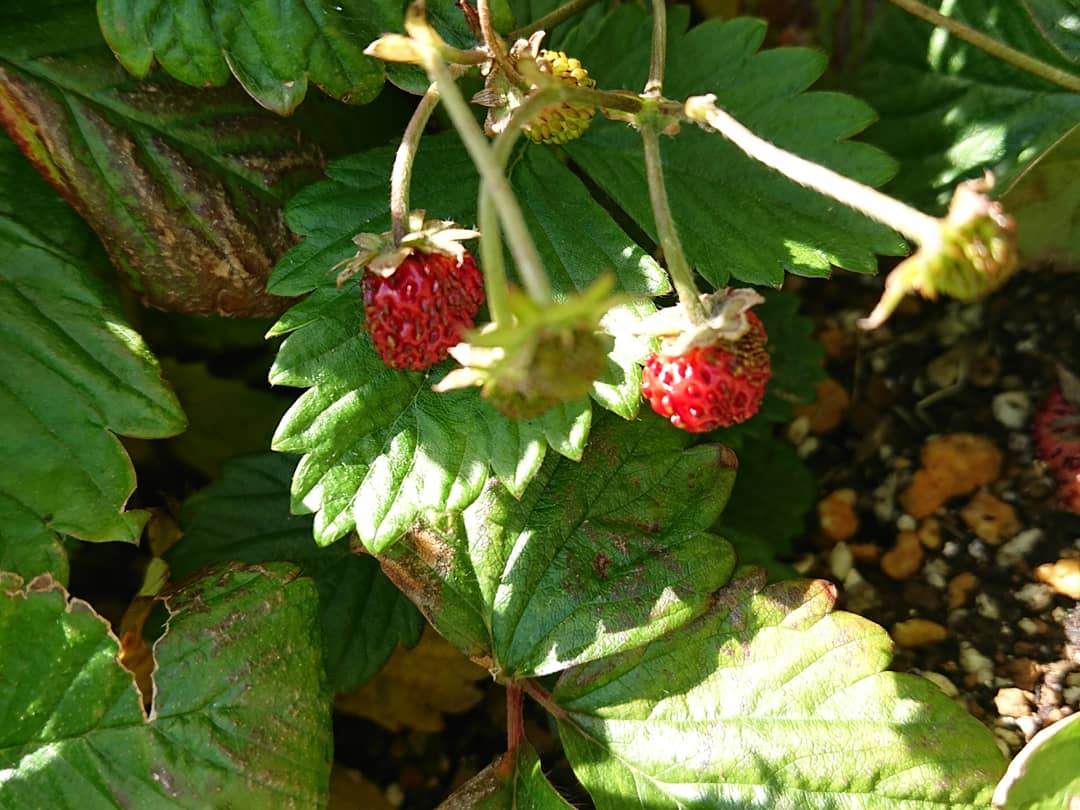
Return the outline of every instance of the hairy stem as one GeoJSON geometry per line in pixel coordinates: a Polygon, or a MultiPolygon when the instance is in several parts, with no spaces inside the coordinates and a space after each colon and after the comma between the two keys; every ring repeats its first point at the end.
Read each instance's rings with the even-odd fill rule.
{"type": "Polygon", "coordinates": [[[537,304],[545,305],[551,302],[550,285],[517,201],[507,179],[495,159],[491,147],[442,59],[433,47],[422,47],[426,70],[437,85],[448,113],[494,202],[522,280],[530,296],[537,304]]]}
{"type": "Polygon", "coordinates": [[[408,124],[401,142],[396,153],[391,175],[390,206],[394,244],[398,245],[408,229],[410,187],[413,165],[420,140],[427,123],[439,100],[438,87],[433,83],[423,95],[408,124]]]}
{"type": "Polygon", "coordinates": [[[661,158],[658,125],[656,121],[651,120],[643,123],[640,132],[643,141],[646,172],[651,202],[660,243],[668,270],[680,301],[691,323],[696,325],[705,324],[706,316],[693,275],[677,233],[665,185],[661,158]]]}
{"type": "Polygon", "coordinates": [[[510,32],[506,38],[513,40],[520,38],[526,38],[536,31],[543,30],[548,30],[593,4],[598,0],[570,0],[568,2],[549,13],[523,27],[510,32]]]}
{"type": "Polygon", "coordinates": [[[874,189],[817,164],[788,152],[758,137],[729,114],[716,108],[712,95],[687,99],[686,114],[690,120],[705,124],[721,134],[753,159],[762,163],[797,183],[838,201],[899,232],[921,246],[926,244],[932,251],[940,241],[940,224],[937,220],[874,189]]]}
{"type": "Polygon", "coordinates": [[[523,715],[523,692],[521,686],[511,682],[507,687],[506,695],[507,705],[507,753],[512,756],[516,755],[521,742],[524,738],[523,715]]]}
{"type": "Polygon", "coordinates": [[[566,710],[553,701],[551,694],[534,680],[527,679],[519,682],[521,688],[524,693],[529,695],[539,703],[542,707],[559,720],[566,720],[569,716],[566,710]]]}
{"type": "Polygon", "coordinates": [[[909,13],[933,25],[944,28],[958,38],[1012,65],[1073,92],[1080,92],[1080,77],[1058,68],[1013,48],[998,40],[953,18],[948,17],[916,0],[889,0],[894,4],[909,13]]]}
{"type": "Polygon", "coordinates": [[[644,88],[643,95],[651,97],[661,97],[666,61],[666,45],[667,33],[665,0],[652,0],[653,17],[650,64],[648,78],[644,88]]]}

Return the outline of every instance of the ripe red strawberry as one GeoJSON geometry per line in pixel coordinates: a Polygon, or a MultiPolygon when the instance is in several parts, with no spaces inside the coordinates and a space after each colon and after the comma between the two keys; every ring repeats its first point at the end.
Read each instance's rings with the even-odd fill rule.
{"type": "Polygon", "coordinates": [[[695,346],[680,355],[652,354],[644,366],[642,392],[654,411],[670,420],[675,427],[694,433],[706,432],[721,427],[727,427],[748,419],[758,411],[771,371],[770,359],[766,349],[767,335],[759,318],[753,312],[746,312],[751,328],[736,341],[723,341],[704,347],[695,346]]]}
{"type": "Polygon", "coordinates": [[[423,370],[447,358],[449,348],[460,341],[465,330],[473,328],[473,320],[485,300],[483,278],[471,254],[465,251],[460,265],[453,256],[413,251],[387,276],[368,270],[363,276],[362,291],[367,327],[375,347],[385,363],[394,369],[423,370]]]}
{"type": "Polygon", "coordinates": [[[1080,514],[1080,409],[1068,399],[1059,386],[1052,391],[1034,419],[1034,436],[1039,457],[1055,475],[1059,484],[1059,504],[1063,508],[1080,514]]]}

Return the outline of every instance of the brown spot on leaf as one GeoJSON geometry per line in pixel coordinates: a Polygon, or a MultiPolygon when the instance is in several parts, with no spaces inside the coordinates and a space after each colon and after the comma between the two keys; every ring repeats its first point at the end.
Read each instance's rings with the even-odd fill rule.
{"type": "Polygon", "coordinates": [[[607,575],[607,569],[613,560],[604,553],[600,552],[594,556],[592,567],[598,576],[606,579],[607,575]]]}

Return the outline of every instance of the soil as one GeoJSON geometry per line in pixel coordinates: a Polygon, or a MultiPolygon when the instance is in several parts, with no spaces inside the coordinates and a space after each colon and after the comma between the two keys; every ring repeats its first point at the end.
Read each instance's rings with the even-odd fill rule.
{"type": "MultiPolygon", "coordinates": [[[[1037,566],[1080,555],[1080,515],[1059,508],[1055,482],[1035,453],[1030,421],[1058,380],[1057,366],[1080,360],[1080,274],[1023,273],[981,304],[908,300],[884,327],[869,334],[854,325],[875,303],[881,281],[842,274],[827,282],[793,280],[827,352],[825,399],[787,428],[787,435],[819,480],[819,508],[811,513],[794,567],[803,575],[830,578],[840,586],[839,608],[855,611],[890,630],[897,642],[892,669],[926,676],[991,729],[1003,751],[1012,757],[1038,730],[1080,709],[1080,604],[1039,580],[1037,566]],[[907,492],[928,441],[951,443],[988,481],[948,500],[924,518],[904,512],[913,502],[907,492]],[[998,475],[983,455],[988,449],[1001,451],[998,475]]],[[[388,807],[430,810],[506,748],[503,688],[490,684],[483,704],[466,714],[448,718],[444,733],[394,735],[365,720],[338,718],[338,759],[377,782],[388,807]]],[[[591,806],[564,759],[543,711],[526,700],[526,734],[541,753],[550,780],[578,807],[591,806]]]]}

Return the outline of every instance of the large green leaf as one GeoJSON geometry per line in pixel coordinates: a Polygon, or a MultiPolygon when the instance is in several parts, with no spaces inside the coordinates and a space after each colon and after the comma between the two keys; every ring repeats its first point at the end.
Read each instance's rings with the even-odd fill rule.
{"type": "Polygon", "coordinates": [[[1022,0],[1024,6],[1041,34],[1067,59],[1075,65],[1080,63],[1080,0],[1022,0]]]}
{"type": "Polygon", "coordinates": [[[891,643],[885,631],[856,615],[831,611],[836,589],[825,582],[791,581],[761,589],[762,576],[750,572],[717,593],[711,610],[677,633],[657,639],[645,647],[566,671],[551,696],[565,713],[558,722],[568,759],[599,808],[768,808],[983,808],[1004,765],[991,733],[925,679],[881,671],[890,659],[891,643]]]}
{"type": "Polygon", "coordinates": [[[999,784],[994,795],[994,806],[1010,810],[1064,810],[1073,806],[1080,800],[1080,770],[1076,767],[1080,759],[1080,715],[1074,715],[1040,731],[1010,764],[1008,771],[999,784]]]}
{"type": "Polygon", "coordinates": [[[153,438],[177,434],[186,422],[173,394],[161,380],[158,365],[139,336],[127,325],[118,297],[83,254],[88,244],[85,227],[30,167],[7,138],[0,135],[0,350],[6,371],[0,383],[0,452],[6,460],[0,471],[0,495],[6,512],[19,512],[24,530],[9,524],[2,531],[6,543],[51,544],[51,532],[68,533],[87,540],[136,542],[148,514],[123,508],[135,485],[134,469],[116,435],[153,438]]]}
{"type": "MultiPolygon", "coordinates": [[[[868,59],[853,87],[877,109],[882,120],[868,131],[867,138],[901,160],[902,170],[887,190],[910,201],[943,210],[957,182],[991,169],[1004,189],[1024,166],[1036,159],[1080,121],[1080,96],[1014,67],[898,9],[885,7],[868,59]]],[[[1022,4],[1016,0],[946,0],[931,4],[947,14],[1050,64],[1075,73],[1076,67],[1046,40],[1022,4]]]]}
{"type": "Polygon", "coordinates": [[[8,580],[0,595],[0,660],[4,661],[5,698],[0,714],[0,807],[5,809],[138,807],[142,810],[218,807],[309,809],[325,803],[330,769],[330,707],[321,682],[315,588],[288,565],[219,569],[166,599],[172,617],[165,635],[155,644],[154,699],[147,716],[132,677],[117,661],[119,646],[107,623],[85,602],[68,597],[59,586],[45,582],[23,591],[8,580]]]}
{"type": "Polygon", "coordinates": [[[555,457],[548,460],[519,500],[494,481],[465,513],[414,531],[379,557],[386,571],[448,640],[495,672],[514,678],[545,674],[646,643],[681,626],[705,608],[711,591],[728,580],[734,559],[727,541],[706,531],[725,504],[734,478],[734,457],[727,448],[713,444],[688,447],[691,437],[652,415],[630,424],[606,414],[595,426],[586,455],[579,464],[555,457]]]}
{"type": "Polygon", "coordinates": [[[282,222],[282,203],[298,186],[319,176],[321,161],[318,151],[304,144],[295,128],[257,107],[238,88],[199,92],[159,77],[139,83],[119,66],[97,32],[92,7],[81,0],[20,0],[5,10],[0,35],[0,120],[31,159],[96,230],[117,266],[147,302],[164,309],[252,316],[279,314],[285,302],[264,292],[272,263],[295,242],[282,222]]]}
{"type": "MultiPolygon", "coordinates": [[[[336,162],[328,169],[333,180],[304,190],[289,205],[289,223],[306,238],[276,267],[270,289],[285,296],[315,292],[283,316],[271,334],[292,333],[282,345],[270,376],[273,383],[309,388],[283,420],[274,441],[274,449],[305,454],[294,480],[294,509],[316,512],[315,531],[319,543],[329,543],[355,527],[366,546],[379,551],[409,529],[425,510],[461,510],[477,497],[490,469],[515,493],[520,493],[543,460],[548,445],[571,458],[580,458],[592,416],[586,400],[559,408],[537,420],[516,423],[497,414],[474,390],[436,395],[430,388],[452,365],[444,362],[428,375],[393,371],[382,364],[363,328],[363,308],[354,284],[336,290],[329,268],[355,250],[350,238],[359,231],[388,231],[387,192],[393,150],[387,147],[336,162]]],[[[586,288],[601,272],[613,272],[622,290],[656,296],[669,288],[663,272],[590,197],[584,185],[548,151],[531,145],[518,155],[511,175],[553,286],[561,295],[586,288]]],[[[436,217],[474,223],[477,188],[475,169],[455,134],[424,139],[414,173],[412,203],[436,217]]],[[[593,387],[594,400],[629,419],[638,410],[641,362],[649,344],[620,334],[610,355],[609,369],[593,387]]],[[[625,324],[652,311],[651,302],[637,302],[614,312],[625,324]]]]}
{"type": "Polygon", "coordinates": [[[487,767],[455,791],[437,810],[571,810],[571,805],[566,802],[552,786],[544,774],[538,757],[534,749],[525,742],[512,754],[508,753],[487,767]]]}
{"type": "Polygon", "coordinates": [[[101,28],[121,63],[136,76],[145,77],[156,59],[172,76],[196,87],[224,85],[232,74],[261,105],[281,114],[290,114],[306,95],[309,80],[334,97],[357,105],[369,102],[380,92],[385,73],[381,62],[363,55],[364,47],[382,33],[400,25],[401,4],[390,0],[286,0],[282,2],[242,2],[238,0],[216,0],[212,4],[193,0],[97,0],[101,28]]]}
{"type": "MultiPolygon", "coordinates": [[[[896,235],[839,204],[795,185],[747,157],[720,136],[687,126],[678,136],[661,144],[665,175],[676,223],[693,266],[716,286],[730,279],[779,286],[785,271],[810,276],[825,276],[833,264],[863,273],[876,270],[875,253],[898,254],[907,250],[896,235]]],[[[827,61],[820,53],[796,47],[757,52],[765,33],[765,24],[757,20],[710,21],[686,33],[686,8],[672,8],[669,21],[668,65],[665,94],[673,99],[710,92],[718,97],[717,103],[763,137],[806,157],[874,185],[887,180],[895,165],[877,149],[846,140],[873,121],[873,111],[853,98],[835,93],[803,92],[822,72],[827,61]]],[[[656,234],[646,185],[640,137],[626,125],[598,119],[583,138],[566,146],[573,159],[652,237],[656,234]]],[[[642,89],[649,64],[650,24],[639,5],[616,8],[600,25],[583,25],[568,35],[564,48],[578,55],[602,88],[642,89]]]]}
{"type": "Polygon", "coordinates": [[[69,563],[66,551],[59,537],[47,528],[39,515],[34,511],[7,494],[0,492],[0,572],[11,572],[17,574],[25,581],[29,581],[42,574],[47,574],[60,583],[66,585],[69,574],[69,563]]]}
{"type": "Polygon", "coordinates": [[[424,620],[409,601],[387,580],[372,557],[350,553],[347,539],[324,548],[313,543],[310,517],[289,515],[289,483],[296,464],[295,458],[270,453],[234,459],[224,465],[221,478],[187,501],[180,516],[184,537],[166,555],[174,581],[205,565],[230,560],[255,563],[283,560],[299,564],[301,573],[313,580],[318,591],[325,665],[331,689],[342,690],[358,686],[376,673],[399,643],[411,646],[419,640],[424,620]]]}

